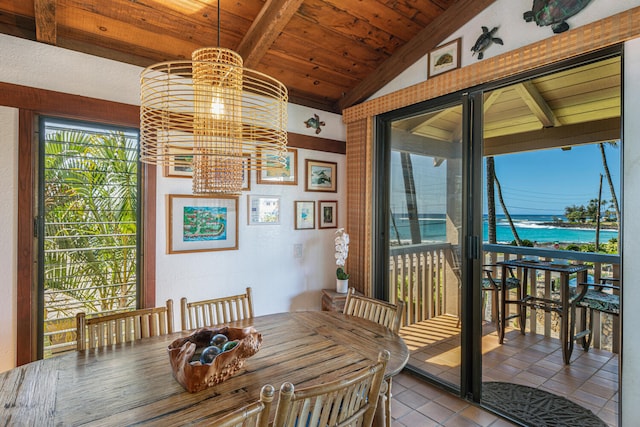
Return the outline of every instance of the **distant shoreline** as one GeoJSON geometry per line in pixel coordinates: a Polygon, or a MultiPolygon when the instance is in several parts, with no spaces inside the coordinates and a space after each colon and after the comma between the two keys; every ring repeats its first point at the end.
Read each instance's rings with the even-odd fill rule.
{"type": "MultiPolygon", "coordinates": [[[[543,225],[547,226],[551,226],[561,228],[579,228],[577,229],[583,228],[596,229],[596,223],[581,223],[559,222],[544,222],[543,225]]],[[[600,229],[614,230],[618,230],[618,224],[616,223],[604,222],[600,224],[600,229]]]]}

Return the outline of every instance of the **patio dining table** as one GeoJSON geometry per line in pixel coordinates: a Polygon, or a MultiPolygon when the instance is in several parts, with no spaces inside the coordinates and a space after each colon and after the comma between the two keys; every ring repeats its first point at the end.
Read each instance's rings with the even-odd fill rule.
{"type": "Polygon", "coordinates": [[[386,378],[399,373],[408,361],[409,352],[402,338],[388,329],[368,320],[333,312],[310,311],[268,315],[226,324],[232,327],[253,326],[263,337],[262,347],[255,355],[247,359],[243,368],[235,375],[221,383],[197,393],[188,393],[173,377],[167,350],[170,343],[178,338],[188,336],[191,330],[97,349],[74,352],[27,364],[0,374],[0,424],[49,426],[150,424],[157,425],[175,425],[210,422],[220,416],[259,399],[261,386],[271,384],[278,390],[282,383],[290,381],[298,388],[327,382],[374,363],[380,351],[386,349],[392,354],[385,373],[386,378]]]}
{"type": "Polygon", "coordinates": [[[499,333],[499,342],[503,343],[507,321],[514,316],[507,316],[506,304],[515,304],[520,306],[519,324],[522,335],[525,331],[526,308],[542,309],[547,312],[556,312],[560,317],[560,341],[562,348],[563,362],[569,365],[574,343],[574,337],[569,335],[570,297],[570,275],[577,274],[577,283],[583,283],[587,281],[587,274],[588,266],[583,264],[571,264],[559,261],[542,261],[535,259],[515,259],[498,262],[502,267],[502,277],[507,277],[507,269],[510,267],[523,268],[523,278],[521,282],[522,298],[518,300],[508,300],[506,286],[501,287],[500,309],[501,317],[501,327],[499,333]],[[528,287],[528,269],[560,273],[560,288],[559,299],[546,298],[537,296],[535,281],[528,287]]]}

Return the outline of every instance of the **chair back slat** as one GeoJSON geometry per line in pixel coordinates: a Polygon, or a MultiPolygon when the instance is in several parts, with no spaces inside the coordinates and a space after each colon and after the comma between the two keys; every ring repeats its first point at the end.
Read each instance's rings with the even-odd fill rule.
{"type": "Polygon", "coordinates": [[[377,363],[369,367],[344,376],[337,380],[327,383],[296,390],[291,382],[285,382],[281,387],[279,400],[276,408],[274,426],[305,426],[309,425],[354,426],[371,426],[376,409],[386,366],[390,356],[388,351],[384,351],[379,354],[377,363]]]}
{"type": "Polygon", "coordinates": [[[344,314],[351,315],[373,321],[386,327],[397,333],[400,327],[405,304],[401,300],[396,304],[392,304],[384,301],[357,295],[354,288],[350,288],[348,292],[343,311],[344,314]]]}
{"type": "Polygon", "coordinates": [[[170,298],[164,307],[159,307],[122,312],[104,316],[86,317],[85,313],[78,313],[76,317],[77,329],[77,349],[82,350],[106,346],[133,341],[145,338],[173,333],[173,302],[170,298]]]}
{"type": "Polygon", "coordinates": [[[219,298],[200,301],[188,302],[186,298],[181,298],[181,312],[182,330],[188,330],[222,324],[245,319],[253,318],[253,305],[251,287],[246,287],[246,293],[219,298]]]}
{"type": "Polygon", "coordinates": [[[214,421],[211,425],[218,427],[268,427],[271,406],[274,396],[275,390],[273,386],[265,384],[262,388],[259,401],[252,403],[234,411],[221,418],[214,421]]]}

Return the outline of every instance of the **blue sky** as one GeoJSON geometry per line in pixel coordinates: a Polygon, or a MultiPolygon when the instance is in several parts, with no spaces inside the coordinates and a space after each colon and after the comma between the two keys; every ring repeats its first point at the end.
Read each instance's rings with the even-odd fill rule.
{"type": "MultiPolygon", "coordinates": [[[[553,149],[495,156],[496,174],[501,184],[504,199],[510,214],[530,214],[563,215],[567,206],[578,205],[588,205],[589,200],[598,198],[599,176],[604,173],[601,157],[597,144],[575,146],[570,150],[553,149]]],[[[432,157],[412,156],[415,185],[420,195],[418,201],[420,213],[444,213],[446,209],[446,166],[434,166],[432,157]]],[[[406,203],[399,154],[393,151],[391,182],[392,189],[391,212],[406,212],[406,203]]],[[[615,148],[605,145],[605,151],[609,168],[616,187],[616,195],[620,200],[620,145],[615,148]]],[[[603,200],[611,200],[609,188],[605,177],[603,181],[603,200]]],[[[496,214],[503,213],[496,194],[496,214]]],[[[483,212],[486,213],[486,195],[483,194],[483,212]]],[[[486,183],[483,183],[483,191],[486,191],[486,183]]]]}
{"type": "MultiPolygon", "coordinates": [[[[575,146],[570,150],[553,149],[524,153],[495,156],[496,174],[501,185],[504,200],[511,214],[564,214],[565,206],[578,205],[587,205],[589,200],[598,198],[599,178],[604,172],[600,152],[596,144],[575,146]]],[[[616,196],[620,199],[619,185],[620,181],[620,166],[621,148],[619,144],[616,148],[605,145],[607,161],[616,190],[616,196]]],[[[602,200],[611,200],[611,194],[605,177],[603,182],[602,200]]],[[[498,214],[503,212],[496,199],[497,204],[496,209],[498,214]]]]}

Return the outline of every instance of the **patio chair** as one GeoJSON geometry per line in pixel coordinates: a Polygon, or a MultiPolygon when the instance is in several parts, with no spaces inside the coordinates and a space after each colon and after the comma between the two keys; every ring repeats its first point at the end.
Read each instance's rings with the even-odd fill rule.
{"type": "Polygon", "coordinates": [[[571,312],[570,335],[575,340],[582,339],[582,346],[585,351],[588,351],[592,341],[593,333],[594,312],[598,311],[616,316],[619,316],[620,310],[620,298],[619,294],[620,288],[618,278],[602,278],[600,283],[580,283],[577,288],[572,288],[572,291],[576,297],[572,299],[570,308],[571,312]],[[583,330],[575,334],[576,322],[576,310],[577,306],[583,308],[582,319],[583,330]]]}
{"type": "Polygon", "coordinates": [[[239,320],[253,318],[253,309],[252,292],[251,287],[247,287],[245,293],[241,294],[206,300],[192,302],[188,302],[185,297],[181,298],[181,325],[183,330],[188,330],[221,324],[239,320]]]}
{"type": "MultiPolygon", "coordinates": [[[[484,264],[483,269],[484,276],[482,279],[482,286],[483,296],[482,305],[484,314],[486,303],[486,295],[493,292],[492,299],[492,318],[495,323],[499,335],[504,323],[506,328],[506,318],[505,313],[501,313],[499,301],[500,297],[500,292],[503,285],[503,279],[495,277],[495,269],[502,267],[496,264],[484,264]]],[[[505,281],[507,287],[506,292],[516,289],[518,294],[516,299],[521,300],[521,285],[520,280],[515,275],[512,268],[507,268],[509,274],[505,281]]],[[[520,305],[517,305],[517,315],[520,316],[520,305]]]]}
{"type": "Polygon", "coordinates": [[[379,354],[377,363],[353,373],[342,376],[338,379],[327,383],[295,390],[292,383],[286,382],[282,385],[275,414],[274,427],[288,426],[361,426],[366,427],[372,425],[378,401],[379,394],[387,363],[390,356],[389,352],[385,350],[379,354]]]}
{"type": "Polygon", "coordinates": [[[133,341],[145,338],[173,333],[173,299],[168,299],[165,306],[129,311],[106,315],[99,315],[88,318],[84,312],[76,314],[77,334],[77,351],[133,341]]]}
{"type": "MultiPolygon", "coordinates": [[[[402,317],[404,310],[404,302],[399,300],[397,304],[390,303],[356,294],[355,288],[351,287],[348,291],[344,308],[342,313],[367,319],[382,325],[388,328],[398,334],[401,325],[402,317]]],[[[383,391],[386,397],[385,402],[386,425],[391,426],[390,410],[392,378],[388,377],[383,386],[383,391]]]]}
{"type": "Polygon", "coordinates": [[[219,427],[267,427],[268,425],[271,406],[274,396],[275,388],[271,385],[266,385],[262,387],[259,400],[234,411],[222,417],[215,420],[211,425],[219,427]]]}

